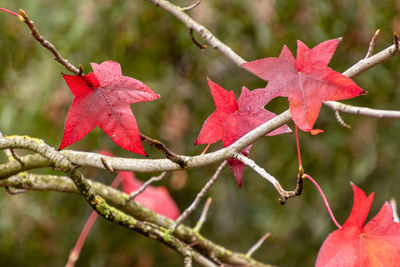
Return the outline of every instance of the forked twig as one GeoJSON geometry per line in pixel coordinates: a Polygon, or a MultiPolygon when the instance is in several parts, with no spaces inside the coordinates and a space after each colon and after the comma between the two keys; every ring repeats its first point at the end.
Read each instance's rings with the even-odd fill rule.
{"type": "Polygon", "coordinates": [[[135,191],[130,194],[126,201],[129,201],[133,199],[143,192],[148,186],[155,182],[160,181],[166,177],[167,172],[165,171],[160,174],[161,175],[155,176],[153,177],[148,180],[144,183],[143,184],[139,189],[135,191]]]}

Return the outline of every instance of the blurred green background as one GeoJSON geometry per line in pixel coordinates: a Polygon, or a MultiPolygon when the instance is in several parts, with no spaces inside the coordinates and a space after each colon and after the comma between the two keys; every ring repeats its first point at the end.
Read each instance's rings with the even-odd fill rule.
{"type": "MultiPolygon", "coordinates": [[[[132,105],[141,132],[164,142],[174,151],[188,155],[200,154],[204,147],[193,145],[204,121],[215,109],[206,81],[208,77],[238,96],[243,85],[251,89],[265,86],[265,82],[240,69],[212,47],[202,51],[190,40],[188,29],[172,15],[146,1],[118,0],[55,1],[51,0],[16,0],[1,2],[1,6],[15,11],[23,7],[42,34],[56,46],[63,56],[75,65],[82,64],[86,72],[90,71],[90,62],[119,61],[124,74],[143,81],[162,97],[157,101],[132,105]]],[[[381,31],[376,47],[376,52],[391,45],[393,31],[400,30],[400,2],[395,0],[372,1],[350,0],[321,1],[229,0],[205,0],[189,13],[246,60],[278,55],[285,43],[294,52],[298,38],[311,47],[325,40],[342,36],[343,40],[329,65],[340,73],[365,56],[371,37],[378,27],[381,31]]],[[[227,169],[208,195],[214,199],[202,234],[234,251],[246,252],[266,231],[272,235],[254,255],[256,259],[282,266],[312,266],[324,238],[335,229],[316,189],[307,181],[302,197],[290,200],[284,207],[277,203],[277,194],[271,185],[246,167],[242,189],[238,189],[231,170],[227,169]]],[[[339,222],[343,223],[352,208],[352,192],[348,181],[352,181],[368,193],[377,192],[369,218],[375,215],[385,201],[392,197],[400,199],[399,153],[400,149],[400,120],[367,118],[343,114],[344,120],[352,126],[352,130],[345,129],[337,123],[331,110],[323,107],[316,126],[327,131],[321,135],[300,134],[303,164],[306,171],[317,180],[325,192],[339,222]]],[[[0,129],[6,134],[28,135],[40,138],[55,147],[59,147],[63,132],[63,123],[73,96],[60,75],[68,72],[30,36],[27,26],[5,13],[0,13],[0,129]]],[[[49,192],[33,192],[12,196],[1,190],[0,195],[0,266],[63,266],[91,209],[80,196],[49,192]]],[[[76,266],[182,266],[182,257],[164,246],[99,218],[88,238],[76,266]]],[[[345,102],[357,105],[385,109],[400,109],[400,74],[398,67],[400,61],[397,57],[353,79],[370,94],[345,102]]],[[[255,143],[250,156],[289,189],[295,186],[297,160],[294,134],[289,134],[261,139],[255,143]]],[[[162,184],[167,186],[181,210],[188,206],[215,170],[216,166],[173,173],[162,184]]],[[[69,148],[91,152],[108,147],[118,156],[141,157],[118,148],[101,130],[97,129],[69,148]]],[[[86,175],[110,184],[114,175],[91,169],[85,169],[86,175]]],[[[275,99],[266,108],[279,114],[288,108],[286,99],[275,99]]],[[[162,157],[161,153],[143,144],[151,158],[162,157]]],[[[186,221],[186,225],[194,225],[199,215],[199,209],[186,221]]],[[[190,5],[194,1],[173,1],[182,6],[190,5]]],[[[154,174],[136,174],[145,181],[154,174]]],[[[211,151],[222,147],[220,142],[212,146],[211,151]]]]}

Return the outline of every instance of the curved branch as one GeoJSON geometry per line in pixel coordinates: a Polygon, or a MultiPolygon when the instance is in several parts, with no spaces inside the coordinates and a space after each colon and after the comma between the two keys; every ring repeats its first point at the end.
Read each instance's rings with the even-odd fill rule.
{"type": "MultiPolygon", "coordinates": [[[[114,170],[118,170],[144,172],[152,172],[178,170],[182,169],[179,164],[172,162],[168,159],[135,159],[105,156],[95,153],[66,150],[58,153],[53,149],[56,154],[63,156],[74,164],[81,166],[87,166],[105,169],[104,165],[100,158],[104,158],[109,166],[114,170]]],[[[236,153],[241,151],[249,145],[253,143],[258,139],[273,130],[289,122],[291,118],[289,111],[286,111],[269,121],[252,130],[230,146],[211,153],[195,156],[182,156],[186,162],[185,169],[188,169],[201,167],[225,160],[234,156],[236,153]]],[[[41,153],[46,145],[42,140],[25,136],[8,136],[4,138],[0,138],[0,149],[15,148],[22,148],[32,150],[41,153]]]]}
{"type": "MultiPolygon", "coordinates": [[[[192,246],[194,258],[196,262],[206,261],[198,258],[199,251],[208,257],[215,257],[222,262],[231,265],[240,265],[266,267],[271,265],[261,263],[243,254],[230,251],[197,234],[193,229],[182,224],[172,235],[186,244],[196,244],[192,246]]],[[[161,228],[170,229],[176,224],[171,220],[152,211],[142,206],[135,201],[126,202],[128,195],[118,190],[92,180],[87,180],[94,192],[103,198],[109,203],[119,209],[133,216],[139,220],[149,222],[152,226],[157,225],[161,228]]],[[[26,173],[21,173],[20,175],[14,176],[0,181],[0,187],[8,186],[18,188],[29,190],[48,191],[53,191],[79,194],[79,191],[69,177],[52,175],[42,175],[26,173]]],[[[201,265],[205,267],[210,265],[201,265]]],[[[165,235],[163,237],[170,237],[165,235]]]]}

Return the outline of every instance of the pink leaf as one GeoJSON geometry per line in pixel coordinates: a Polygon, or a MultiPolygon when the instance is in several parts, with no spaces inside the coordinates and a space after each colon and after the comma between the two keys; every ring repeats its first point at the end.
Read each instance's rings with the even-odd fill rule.
{"type": "Polygon", "coordinates": [[[313,129],[314,124],[318,116],[321,107],[322,101],[347,99],[355,97],[366,92],[360,88],[349,78],[327,67],[328,64],[335,51],[340,39],[335,39],[326,41],[311,49],[298,40],[297,59],[294,58],[287,46],[283,48],[279,58],[266,58],[242,64],[246,68],[261,78],[269,82],[265,89],[265,94],[268,99],[279,96],[288,97],[289,101],[289,107],[293,120],[301,130],[315,134],[323,131],[318,129],[313,129]]]}
{"type": "Polygon", "coordinates": [[[383,266],[398,266],[400,261],[400,223],[394,223],[391,206],[386,202],[376,216],[363,227],[369,211],[374,197],[373,192],[368,198],[362,190],[353,184],[351,184],[354,192],[354,199],[353,208],[349,217],[343,226],[329,235],[320,249],[316,263],[317,267],[343,266],[356,267],[362,266],[366,267],[383,266]]]}
{"type": "MultiPolygon", "coordinates": [[[[243,86],[241,95],[237,101],[232,91],[227,91],[210,80],[208,80],[211,93],[215,103],[216,109],[205,122],[201,130],[199,135],[194,144],[210,144],[222,139],[224,148],[230,145],[255,128],[276,116],[275,114],[264,109],[264,107],[269,100],[265,95],[265,91],[259,89],[251,91],[243,86]]],[[[233,159],[227,160],[233,171],[240,188],[244,170],[244,165],[240,161],[233,159]]],[[[285,125],[267,134],[270,136],[290,132],[290,129],[285,125]]],[[[242,152],[245,156],[250,152],[251,145],[242,152]]]]}
{"type": "Polygon", "coordinates": [[[116,144],[125,149],[138,154],[146,155],[141,143],[140,136],[136,120],[129,105],[134,103],[151,101],[160,97],[142,82],[127,76],[123,76],[121,70],[119,63],[111,61],[105,61],[99,65],[95,63],[91,64],[94,72],[87,75],[63,75],[65,80],[75,97],[66,119],[64,134],[60,149],[62,149],[81,139],[88,133],[97,126],[101,128],[107,135],[111,137],[116,144]]]}

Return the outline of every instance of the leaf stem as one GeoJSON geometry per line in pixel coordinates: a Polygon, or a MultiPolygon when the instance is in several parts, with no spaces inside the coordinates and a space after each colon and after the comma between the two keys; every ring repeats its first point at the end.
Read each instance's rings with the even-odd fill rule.
{"type": "Polygon", "coordinates": [[[0,7],[0,11],[2,11],[17,17],[21,20],[21,18],[23,22],[23,18],[18,14],[14,12],[7,9],[3,8],[0,7]]]}
{"type": "Polygon", "coordinates": [[[303,168],[302,167],[301,155],[300,150],[299,140],[298,133],[298,128],[296,124],[295,128],[296,136],[296,141],[297,151],[298,157],[299,169],[303,168]]]}
{"type": "MultiPolygon", "coordinates": [[[[309,179],[315,186],[319,192],[323,199],[325,205],[333,222],[339,229],[342,227],[337,221],[334,216],[329,204],[322,190],[318,184],[310,175],[306,174],[304,174],[303,177],[305,177],[309,179]]],[[[296,129],[297,131],[297,128],[296,129]]]]}

